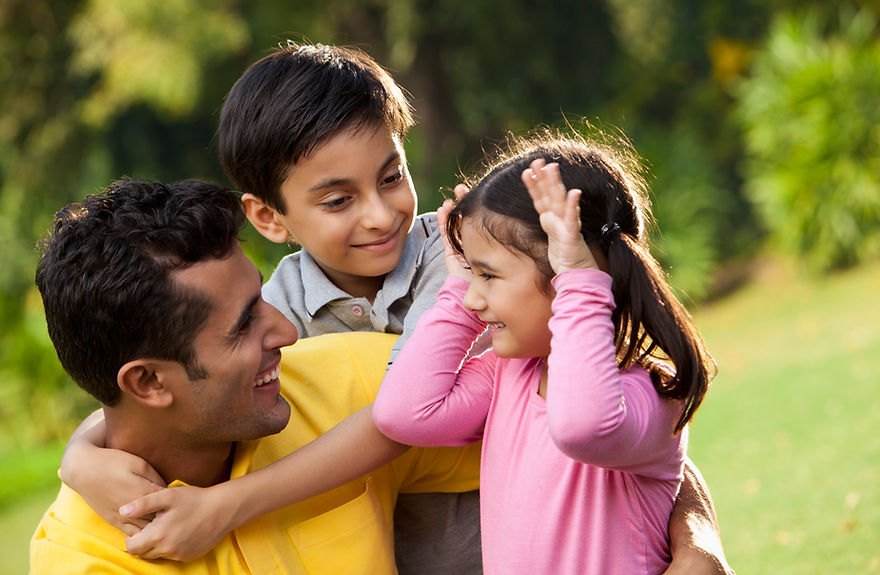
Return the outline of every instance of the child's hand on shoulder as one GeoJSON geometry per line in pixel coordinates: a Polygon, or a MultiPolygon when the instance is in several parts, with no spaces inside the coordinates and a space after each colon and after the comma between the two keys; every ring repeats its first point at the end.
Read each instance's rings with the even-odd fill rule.
{"type": "Polygon", "coordinates": [[[78,493],[93,510],[105,521],[129,535],[136,533],[149,523],[150,517],[122,517],[118,511],[121,504],[130,500],[165,488],[165,481],[144,459],[124,451],[99,447],[104,444],[105,429],[103,421],[103,414],[99,412],[87,419],[71,440],[63,456],[59,474],[62,481],[78,493]]]}
{"type": "Polygon", "coordinates": [[[565,271],[585,268],[600,269],[580,230],[580,214],[579,201],[582,190],[574,189],[566,191],[560,175],[558,163],[546,164],[545,160],[539,159],[532,162],[529,168],[523,171],[522,179],[532,199],[535,208],[539,215],[541,226],[548,236],[548,254],[549,262],[555,273],[559,274],[565,271]]]}
{"type": "MultiPolygon", "coordinates": [[[[448,275],[458,277],[470,282],[472,275],[461,255],[455,252],[451,246],[447,234],[447,223],[448,217],[454,206],[454,202],[450,199],[446,199],[443,203],[437,210],[437,216],[441,237],[444,247],[444,256],[448,275]]],[[[460,200],[468,191],[468,188],[463,184],[458,184],[454,189],[456,200],[460,200]]]]}
{"type": "Polygon", "coordinates": [[[180,561],[189,561],[199,558],[215,547],[230,530],[237,526],[234,520],[237,497],[230,497],[217,487],[203,488],[188,486],[181,486],[164,489],[130,502],[120,509],[122,516],[133,517],[155,514],[155,518],[140,532],[125,539],[128,552],[146,559],[170,559],[180,561]]]}

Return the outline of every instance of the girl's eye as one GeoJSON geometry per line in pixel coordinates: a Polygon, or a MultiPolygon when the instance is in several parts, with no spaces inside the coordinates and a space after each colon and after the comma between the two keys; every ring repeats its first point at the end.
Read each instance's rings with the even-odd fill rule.
{"type": "Polygon", "coordinates": [[[497,276],[483,272],[485,273],[481,273],[480,276],[481,278],[487,281],[491,279],[493,279],[497,276]]]}
{"type": "Polygon", "coordinates": [[[343,207],[349,202],[350,198],[346,196],[333,199],[319,204],[323,209],[330,211],[341,209],[343,207]]]}

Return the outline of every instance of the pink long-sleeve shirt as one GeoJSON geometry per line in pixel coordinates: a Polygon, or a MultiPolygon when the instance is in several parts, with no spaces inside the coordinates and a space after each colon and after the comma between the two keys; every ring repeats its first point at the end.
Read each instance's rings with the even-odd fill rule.
{"type": "Polygon", "coordinates": [[[544,574],[636,574],[663,573],[670,560],[666,528],[681,479],[687,432],[672,434],[682,405],[659,397],[646,371],[638,366],[622,373],[617,367],[613,341],[611,277],[597,270],[572,270],[559,275],[552,281],[556,290],[550,327],[552,334],[546,401],[537,393],[545,358],[500,358],[491,350],[460,365],[470,345],[486,326],[460,302],[468,284],[459,278],[448,278],[433,309],[426,312],[382,384],[373,412],[378,427],[391,438],[412,445],[462,445],[483,438],[481,472],[481,516],[484,571],[487,575],[544,574]]]}

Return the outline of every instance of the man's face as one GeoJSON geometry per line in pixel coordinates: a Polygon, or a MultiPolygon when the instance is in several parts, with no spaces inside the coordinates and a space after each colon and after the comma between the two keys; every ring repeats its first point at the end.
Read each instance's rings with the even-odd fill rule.
{"type": "Polygon", "coordinates": [[[315,260],[330,279],[339,287],[355,297],[374,297],[376,284],[375,278],[381,278],[398,264],[416,209],[416,198],[400,140],[386,125],[375,129],[366,127],[357,131],[349,130],[339,133],[292,166],[280,189],[287,213],[275,215],[276,219],[315,260]]]}
{"type": "Polygon", "coordinates": [[[251,440],[279,432],[285,427],[290,416],[290,407],[280,395],[278,376],[281,357],[280,348],[294,343],[297,338],[296,329],[282,314],[261,298],[261,275],[237,243],[232,254],[224,259],[212,259],[174,273],[174,280],[186,288],[198,290],[211,300],[212,306],[208,318],[193,342],[196,361],[208,374],[205,379],[189,380],[182,365],[170,375],[175,381],[175,406],[183,438],[190,444],[251,440]]]}

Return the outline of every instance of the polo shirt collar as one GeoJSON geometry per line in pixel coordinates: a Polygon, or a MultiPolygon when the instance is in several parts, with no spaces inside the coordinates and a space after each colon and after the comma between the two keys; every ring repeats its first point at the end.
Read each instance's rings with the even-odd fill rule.
{"type": "Polygon", "coordinates": [[[314,317],[320,309],[332,301],[340,299],[350,299],[352,296],[339,288],[329,280],[312,256],[305,250],[300,250],[300,270],[302,283],[304,290],[304,301],[306,309],[310,317],[314,317]]]}

